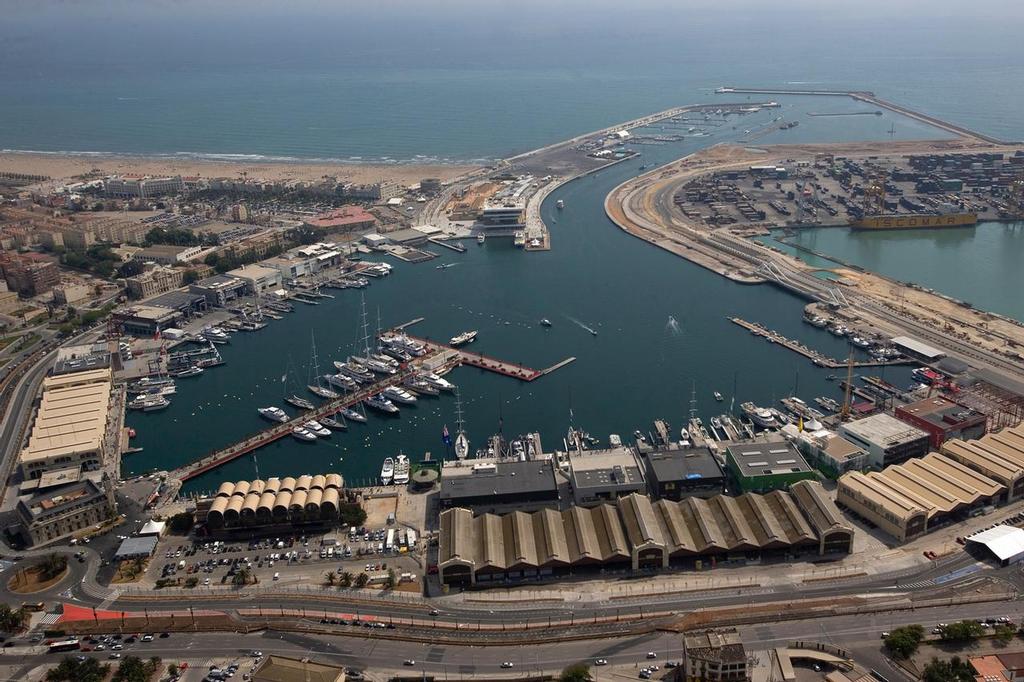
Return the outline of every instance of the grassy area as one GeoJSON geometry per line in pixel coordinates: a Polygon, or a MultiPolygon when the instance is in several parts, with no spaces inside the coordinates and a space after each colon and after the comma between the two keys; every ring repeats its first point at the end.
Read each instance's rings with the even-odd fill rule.
{"type": "Polygon", "coordinates": [[[13,335],[0,338],[0,351],[15,344],[21,339],[21,345],[17,348],[22,349],[30,347],[40,340],[40,335],[34,332],[22,335],[13,335]]]}

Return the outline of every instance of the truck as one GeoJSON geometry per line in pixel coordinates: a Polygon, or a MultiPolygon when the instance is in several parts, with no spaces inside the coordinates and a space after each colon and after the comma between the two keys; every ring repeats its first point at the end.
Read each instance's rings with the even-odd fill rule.
{"type": "Polygon", "coordinates": [[[385,549],[390,552],[394,550],[395,534],[395,530],[395,528],[388,529],[385,544],[385,549]]]}

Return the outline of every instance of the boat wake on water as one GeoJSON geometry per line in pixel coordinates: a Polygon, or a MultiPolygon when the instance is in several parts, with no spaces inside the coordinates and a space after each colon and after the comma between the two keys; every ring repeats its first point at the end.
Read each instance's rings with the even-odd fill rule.
{"type": "Polygon", "coordinates": [[[678,322],[674,317],[670,315],[666,325],[665,330],[673,336],[680,336],[682,332],[681,328],[678,322]]]}
{"type": "Polygon", "coordinates": [[[583,322],[571,316],[566,315],[565,317],[572,322],[581,328],[587,331],[592,335],[595,336],[597,335],[597,331],[583,322]]]}

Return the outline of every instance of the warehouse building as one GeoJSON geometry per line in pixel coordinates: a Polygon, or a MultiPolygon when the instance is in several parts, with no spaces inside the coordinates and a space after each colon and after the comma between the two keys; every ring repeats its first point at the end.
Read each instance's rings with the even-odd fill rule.
{"type": "Polygon", "coordinates": [[[339,474],[332,473],[280,478],[222,483],[207,509],[205,515],[207,527],[212,530],[227,528],[266,526],[284,524],[335,522],[339,519],[342,497],[343,480],[339,474]]]}
{"type": "Polygon", "coordinates": [[[930,450],[930,441],[929,434],[905,422],[885,413],[878,413],[870,416],[839,425],[840,434],[853,443],[863,448],[868,454],[868,464],[873,467],[879,469],[905,461],[911,458],[924,456],[930,450]]]}
{"type": "Polygon", "coordinates": [[[791,484],[801,480],[813,479],[817,476],[800,453],[789,443],[782,441],[738,443],[729,445],[726,449],[726,463],[730,474],[742,492],[779,490],[788,488],[791,484]]]}
{"type": "Polygon", "coordinates": [[[596,504],[614,500],[619,497],[636,492],[646,491],[646,485],[640,465],[633,450],[627,447],[620,447],[603,450],[582,450],[570,454],[569,460],[571,485],[575,503],[582,505],[596,504]]]}
{"type": "Polygon", "coordinates": [[[647,482],[652,497],[677,501],[690,497],[708,498],[722,493],[725,489],[726,478],[713,455],[705,448],[687,448],[654,452],[649,452],[644,455],[647,482]]]}
{"type": "Polygon", "coordinates": [[[839,479],[836,502],[861,518],[875,525],[900,542],[906,542],[946,524],[964,519],[974,511],[993,504],[1004,494],[1005,487],[997,481],[987,477],[953,459],[937,453],[932,453],[923,458],[888,467],[882,471],[869,473],[849,472],[839,479]]]}
{"type": "Polygon", "coordinates": [[[864,449],[830,430],[823,428],[808,428],[817,422],[812,421],[805,425],[805,429],[801,431],[797,425],[790,424],[783,427],[781,431],[797,448],[810,464],[830,478],[834,479],[848,471],[865,469],[868,465],[868,454],[864,449]]]}
{"type": "Polygon", "coordinates": [[[112,374],[109,367],[49,377],[43,380],[43,389],[39,407],[26,446],[19,455],[19,468],[24,480],[38,479],[48,472],[73,468],[79,471],[93,471],[100,468],[108,456],[105,438],[112,390],[112,374]]]}
{"type": "Polygon", "coordinates": [[[487,511],[494,512],[508,506],[519,509],[536,509],[548,506],[558,506],[559,493],[552,463],[548,461],[500,462],[477,459],[476,460],[444,461],[442,470],[439,502],[442,509],[462,507],[481,512],[487,511]]]}
{"type": "Polygon", "coordinates": [[[805,554],[817,557],[827,553],[849,553],[854,535],[818,482],[804,481],[793,484],[794,492],[774,491],[766,495],[750,494],[734,497],[719,495],[707,500],[693,496],[678,502],[663,499],[652,502],[649,497],[634,493],[594,507],[572,506],[565,510],[544,509],[531,513],[516,511],[501,515],[474,513],[464,508],[446,509],[440,516],[438,569],[443,584],[479,584],[536,579],[579,572],[630,571],[701,566],[706,561],[757,559],[805,554]]]}
{"type": "Polygon", "coordinates": [[[905,336],[899,336],[891,339],[892,344],[901,352],[909,357],[917,359],[930,364],[938,361],[945,357],[945,353],[916,339],[905,336]]]}
{"type": "Polygon", "coordinates": [[[952,440],[944,443],[941,449],[942,453],[979,473],[1000,483],[1005,489],[1003,501],[1007,502],[1018,499],[1024,492],[1024,424],[995,433],[990,433],[977,440],[968,441],[952,440]]]}
{"type": "Polygon", "coordinates": [[[995,557],[1001,566],[1005,566],[1018,563],[1024,560],[1024,529],[1004,524],[1000,524],[965,537],[965,544],[968,549],[983,548],[986,553],[995,557]]]}
{"type": "Polygon", "coordinates": [[[894,413],[897,418],[930,434],[930,447],[937,450],[948,440],[957,439],[966,440],[979,438],[986,433],[987,416],[966,406],[941,396],[935,396],[895,408],[894,413]]]}
{"type": "Polygon", "coordinates": [[[226,274],[218,274],[203,279],[189,285],[189,292],[203,296],[206,300],[209,307],[226,307],[228,303],[244,295],[249,287],[249,283],[241,278],[226,274]]]}

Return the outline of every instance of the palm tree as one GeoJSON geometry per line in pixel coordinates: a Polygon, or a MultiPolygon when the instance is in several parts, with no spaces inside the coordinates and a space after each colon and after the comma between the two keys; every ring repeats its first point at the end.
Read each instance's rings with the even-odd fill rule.
{"type": "Polygon", "coordinates": [[[385,584],[386,589],[393,589],[397,584],[397,577],[394,569],[388,569],[388,572],[385,584]]]}
{"type": "Polygon", "coordinates": [[[233,584],[240,587],[247,585],[252,574],[248,568],[240,568],[235,574],[232,580],[233,584]]]}
{"type": "Polygon", "coordinates": [[[355,579],[355,586],[361,588],[366,586],[369,581],[369,576],[365,572],[361,572],[355,579]]]}
{"type": "Polygon", "coordinates": [[[336,571],[333,570],[326,573],[326,578],[329,586],[333,586],[335,583],[337,575],[336,571]]]}
{"type": "Polygon", "coordinates": [[[353,583],[354,578],[351,572],[346,571],[340,574],[339,581],[339,585],[342,587],[351,587],[353,583]]]}
{"type": "Polygon", "coordinates": [[[45,557],[40,565],[40,572],[42,580],[48,580],[58,575],[65,570],[67,563],[67,557],[55,553],[51,553],[45,557]]]}

